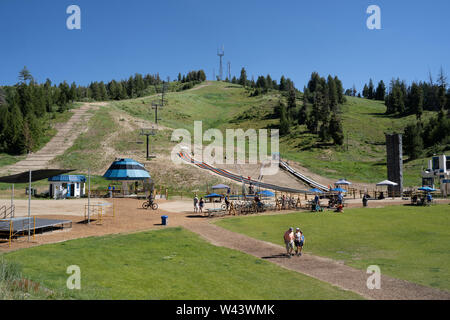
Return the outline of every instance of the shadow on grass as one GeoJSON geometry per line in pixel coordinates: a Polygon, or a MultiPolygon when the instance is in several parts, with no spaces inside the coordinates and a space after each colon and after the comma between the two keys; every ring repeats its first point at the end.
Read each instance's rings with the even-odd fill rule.
{"type": "Polygon", "coordinates": [[[287,258],[285,259],[289,258],[288,255],[283,253],[284,254],[278,254],[270,256],[268,256],[260,257],[263,259],[272,259],[283,258],[287,258]]]}

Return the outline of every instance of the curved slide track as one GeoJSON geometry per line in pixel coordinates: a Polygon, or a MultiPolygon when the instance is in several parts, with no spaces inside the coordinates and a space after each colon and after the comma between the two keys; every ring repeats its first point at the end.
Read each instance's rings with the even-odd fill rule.
{"type": "Polygon", "coordinates": [[[279,162],[280,169],[281,168],[287,171],[306,184],[312,187],[326,192],[330,191],[328,187],[321,184],[307,177],[295,170],[291,167],[285,162],[281,160],[279,162]]]}
{"type": "Polygon", "coordinates": [[[252,184],[253,186],[257,186],[262,188],[291,193],[311,193],[306,190],[295,189],[276,185],[262,182],[251,179],[246,178],[240,175],[234,174],[226,170],[213,167],[210,165],[204,162],[197,161],[187,154],[183,152],[179,152],[178,155],[181,159],[189,163],[193,164],[199,168],[209,170],[216,174],[226,178],[231,179],[238,182],[243,182],[246,184],[252,184]]]}

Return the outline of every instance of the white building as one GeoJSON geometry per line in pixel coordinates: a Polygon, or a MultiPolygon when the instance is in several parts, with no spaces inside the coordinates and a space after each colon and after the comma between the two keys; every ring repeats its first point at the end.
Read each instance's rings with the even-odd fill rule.
{"type": "Polygon", "coordinates": [[[47,179],[50,183],[49,190],[50,197],[56,199],[73,198],[73,197],[77,198],[81,197],[85,195],[85,185],[86,179],[84,175],[59,175],[47,179]]]}
{"type": "Polygon", "coordinates": [[[438,181],[439,182],[441,191],[443,196],[447,196],[450,192],[450,156],[442,155],[434,156],[429,160],[428,164],[428,168],[422,172],[422,185],[434,188],[438,181]]]}

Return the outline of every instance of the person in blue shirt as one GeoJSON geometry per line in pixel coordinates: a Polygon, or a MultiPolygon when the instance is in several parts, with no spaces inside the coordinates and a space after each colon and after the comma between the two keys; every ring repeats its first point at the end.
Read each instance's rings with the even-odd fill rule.
{"type": "Polygon", "coordinates": [[[431,193],[428,193],[427,196],[427,202],[430,203],[431,203],[433,199],[432,200],[432,196],[431,193]]]}
{"type": "Polygon", "coordinates": [[[342,204],[343,202],[343,196],[341,192],[339,192],[338,195],[338,204],[342,204]]]}
{"type": "Polygon", "coordinates": [[[304,243],[304,236],[302,232],[299,228],[296,228],[296,233],[295,231],[294,237],[295,251],[297,256],[301,256],[302,254],[302,250],[304,243]]]}

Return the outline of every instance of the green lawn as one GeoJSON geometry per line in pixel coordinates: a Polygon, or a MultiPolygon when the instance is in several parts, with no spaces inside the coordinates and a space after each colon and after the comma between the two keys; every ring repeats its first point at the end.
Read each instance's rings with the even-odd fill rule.
{"type": "Polygon", "coordinates": [[[23,274],[28,278],[40,283],[54,291],[62,291],[61,296],[83,299],[272,299],[360,299],[360,296],[298,273],[284,269],[274,264],[234,250],[211,245],[195,234],[181,228],[169,228],[164,230],[150,231],[127,235],[116,235],[88,238],[24,249],[2,255],[7,261],[21,264],[23,274]],[[66,268],[70,265],[78,265],[81,269],[81,290],[70,292],[64,290],[67,279],[66,268]]]}
{"type": "Polygon", "coordinates": [[[381,268],[381,272],[391,276],[428,286],[443,289],[450,290],[450,205],[439,205],[427,207],[392,206],[383,208],[369,208],[347,209],[344,214],[338,214],[331,212],[316,214],[305,212],[281,215],[240,217],[221,220],[217,222],[219,226],[263,240],[282,245],[283,232],[289,227],[299,227],[304,231],[306,243],[305,251],[317,255],[345,261],[346,264],[360,269],[365,269],[370,265],[375,264],[381,268]]]}

